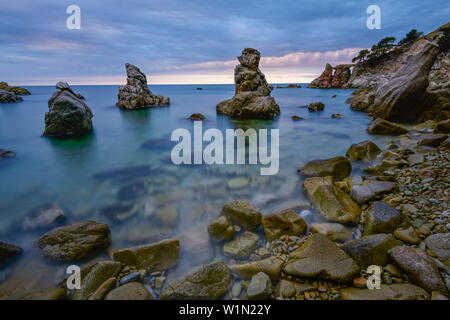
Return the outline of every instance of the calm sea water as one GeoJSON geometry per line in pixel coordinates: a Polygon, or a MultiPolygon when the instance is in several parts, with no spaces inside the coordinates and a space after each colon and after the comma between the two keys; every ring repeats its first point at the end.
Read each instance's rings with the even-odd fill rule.
{"type": "MultiPolygon", "coordinates": [[[[21,245],[25,250],[25,261],[27,252],[33,252],[33,243],[44,231],[33,233],[17,231],[14,227],[35,207],[49,203],[57,203],[66,210],[68,221],[91,219],[108,223],[112,233],[112,247],[118,248],[176,236],[184,236],[191,245],[184,256],[195,255],[195,250],[205,244],[206,224],[218,216],[224,203],[236,199],[249,199],[258,204],[263,214],[289,206],[305,199],[301,189],[301,179],[295,172],[309,160],[344,155],[350,144],[369,139],[380,144],[386,138],[371,136],[365,131],[370,121],[365,114],[352,111],[344,101],[351,95],[352,90],[332,89],[285,89],[274,89],[272,94],[281,108],[281,116],[274,121],[236,121],[222,115],[216,115],[215,106],[219,102],[234,95],[234,85],[202,85],[203,90],[196,90],[199,85],[151,86],[153,93],[170,96],[171,106],[137,111],[123,111],[116,107],[118,86],[73,86],[74,91],[82,94],[94,113],[93,122],[94,132],[83,139],[63,140],[50,139],[41,136],[44,129],[44,114],[48,109],[47,102],[55,87],[28,87],[32,94],[19,103],[0,105],[0,147],[17,153],[15,159],[0,161],[0,238],[21,245]],[[208,165],[175,166],[170,159],[171,148],[176,144],[170,141],[171,132],[177,128],[185,128],[193,132],[193,122],[187,119],[190,114],[199,112],[205,115],[204,128],[217,128],[221,130],[239,128],[280,128],[280,171],[275,176],[259,176],[259,166],[239,165],[208,165]],[[300,106],[320,101],[326,104],[325,111],[312,113],[300,106]],[[229,189],[228,182],[234,178],[248,179],[248,186],[238,189],[229,189]],[[174,212],[179,215],[174,224],[157,218],[174,212]],[[341,113],[344,119],[331,119],[331,113],[341,113]],[[306,117],[301,121],[292,121],[292,115],[306,117]]],[[[202,259],[194,258],[195,262],[206,261],[217,254],[214,250],[199,249],[202,259]]],[[[321,221],[319,215],[302,212],[308,222],[321,221]]]]}

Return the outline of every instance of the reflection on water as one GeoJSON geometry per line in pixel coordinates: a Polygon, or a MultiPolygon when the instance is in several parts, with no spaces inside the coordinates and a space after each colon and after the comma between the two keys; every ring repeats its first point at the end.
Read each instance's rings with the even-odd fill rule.
{"type": "MultiPolygon", "coordinates": [[[[295,172],[309,160],[343,155],[350,144],[369,139],[379,143],[384,138],[369,136],[366,130],[370,120],[364,114],[351,111],[345,101],[353,91],[334,89],[274,89],[273,94],[281,108],[281,116],[273,121],[233,120],[226,116],[216,114],[214,105],[230,96],[232,85],[207,85],[200,91],[194,86],[153,86],[152,91],[171,97],[171,106],[137,111],[124,111],[115,107],[117,86],[82,86],[73,88],[85,97],[94,114],[93,122],[94,132],[82,139],[58,140],[40,137],[44,127],[44,116],[53,87],[31,87],[32,95],[24,97],[23,103],[0,105],[0,147],[17,152],[16,159],[0,162],[0,238],[22,246],[26,253],[19,262],[37,259],[44,270],[55,267],[40,260],[40,255],[35,251],[33,243],[43,232],[12,232],[13,226],[35,207],[47,203],[57,203],[66,210],[68,221],[90,219],[106,223],[111,227],[113,248],[118,248],[150,242],[169,237],[182,237],[182,266],[203,263],[221,255],[208,240],[206,224],[218,216],[225,202],[238,199],[249,199],[259,206],[263,213],[295,207],[299,203],[306,200],[301,189],[301,180],[295,172]],[[276,176],[259,176],[260,166],[240,165],[173,165],[169,157],[173,144],[169,139],[174,129],[185,128],[193,133],[193,122],[187,119],[191,113],[201,113],[206,116],[203,126],[203,132],[209,128],[217,128],[224,133],[226,129],[280,128],[280,170],[276,176]],[[325,111],[312,113],[301,107],[317,100],[325,103],[325,111]],[[331,113],[341,113],[344,119],[331,119],[331,113]],[[293,114],[307,119],[299,121],[292,121],[293,114]]],[[[301,213],[309,223],[321,220],[317,214],[301,213]]],[[[53,272],[61,272],[57,267],[53,272]]]]}

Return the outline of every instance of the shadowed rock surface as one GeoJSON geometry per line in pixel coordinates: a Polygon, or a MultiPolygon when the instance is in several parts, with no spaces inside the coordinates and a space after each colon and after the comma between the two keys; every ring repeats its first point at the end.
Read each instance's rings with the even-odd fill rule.
{"type": "Polygon", "coordinates": [[[270,96],[271,91],[273,87],[267,83],[264,75],[259,68],[260,52],[254,49],[246,48],[238,58],[240,63],[235,69],[235,96],[231,99],[226,100],[219,103],[216,108],[217,113],[226,114],[234,118],[247,119],[271,119],[280,114],[280,109],[274,98],[270,96]]]}
{"type": "Polygon", "coordinates": [[[12,92],[0,89],[0,103],[5,103],[18,102],[23,100],[23,99],[12,92]]]}
{"type": "Polygon", "coordinates": [[[165,106],[170,104],[169,98],[161,95],[154,95],[148,87],[146,75],[140,71],[138,67],[127,63],[126,65],[127,79],[127,84],[119,86],[119,89],[117,106],[121,108],[130,110],[161,106],[165,106]]]}

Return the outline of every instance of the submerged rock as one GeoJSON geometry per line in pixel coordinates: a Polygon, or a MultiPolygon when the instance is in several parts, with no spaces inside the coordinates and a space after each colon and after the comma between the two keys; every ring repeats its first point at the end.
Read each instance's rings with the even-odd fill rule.
{"type": "Polygon", "coordinates": [[[217,113],[226,114],[234,118],[247,119],[271,119],[280,114],[280,109],[274,98],[270,96],[272,88],[267,82],[264,75],[259,68],[260,52],[254,49],[246,48],[238,58],[240,63],[235,69],[235,96],[231,99],[220,102],[216,108],[217,113]]]}
{"type": "Polygon", "coordinates": [[[11,158],[15,157],[16,154],[13,152],[8,150],[2,149],[0,149],[0,160],[5,159],[11,158]]]}
{"type": "Polygon", "coordinates": [[[0,242],[0,267],[8,262],[20,254],[21,254],[22,250],[20,247],[1,241],[0,242]]]}
{"type": "Polygon", "coordinates": [[[164,289],[161,295],[160,299],[177,299],[175,300],[188,299],[192,300],[199,299],[219,299],[230,289],[231,283],[231,272],[227,265],[222,261],[216,261],[198,268],[184,279],[177,282],[168,284],[164,289]]]}
{"type": "Polygon", "coordinates": [[[326,236],[321,234],[315,233],[297,250],[290,254],[289,260],[285,267],[285,272],[294,276],[304,277],[329,281],[334,281],[343,283],[347,282],[351,282],[355,275],[359,273],[360,269],[356,262],[326,236]]]}
{"type": "Polygon", "coordinates": [[[422,250],[408,246],[398,246],[393,248],[388,252],[391,257],[400,268],[404,270],[410,280],[414,283],[420,286],[429,292],[437,291],[447,296],[447,290],[437,266],[433,259],[422,250]]]}
{"type": "Polygon", "coordinates": [[[91,110],[73,91],[67,83],[61,82],[56,83],[56,90],[52,95],[48,102],[49,111],[45,115],[45,129],[43,135],[46,136],[61,138],[77,137],[86,134],[92,130],[92,120],[93,114],[91,110]]]}
{"type": "Polygon", "coordinates": [[[245,229],[250,231],[256,229],[260,225],[261,221],[261,213],[259,209],[255,205],[251,204],[248,200],[235,200],[237,201],[232,201],[225,204],[222,210],[222,215],[229,217],[232,221],[234,223],[241,226],[245,229]]]}
{"type": "Polygon", "coordinates": [[[319,160],[313,160],[309,162],[304,166],[298,170],[299,173],[306,176],[318,176],[322,177],[331,176],[336,179],[340,180],[346,178],[350,174],[352,167],[350,161],[346,158],[342,156],[339,156],[334,158],[319,160]]]}
{"type": "Polygon", "coordinates": [[[0,89],[0,103],[7,103],[23,101],[23,99],[12,92],[0,89]]]}
{"type": "Polygon", "coordinates": [[[361,289],[349,287],[347,288],[342,288],[340,291],[340,296],[342,300],[428,300],[430,296],[426,291],[419,287],[411,284],[401,283],[397,284],[388,285],[382,284],[380,289],[361,289]]]}
{"type": "Polygon", "coordinates": [[[377,117],[370,125],[368,129],[369,133],[373,134],[388,135],[399,135],[408,133],[408,130],[401,126],[385,120],[378,118],[377,117]]]}
{"type": "Polygon", "coordinates": [[[66,215],[63,209],[57,204],[45,204],[34,209],[26,216],[21,225],[22,229],[27,230],[34,230],[46,228],[50,228],[55,227],[60,224],[66,219],[66,215]]]}
{"type": "Polygon", "coordinates": [[[231,240],[234,237],[235,231],[234,227],[231,221],[232,220],[227,217],[223,216],[221,216],[210,224],[208,228],[210,234],[215,241],[231,240]]]}
{"type": "Polygon", "coordinates": [[[121,262],[139,269],[144,269],[154,271],[162,271],[174,266],[178,263],[179,255],[179,249],[180,243],[178,239],[167,239],[159,242],[115,251],[113,255],[114,260],[121,262]]]}
{"type": "Polygon", "coordinates": [[[140,69],[132,64],[126,63],[127,80],[127,84],[119,86],[119,89],[117,106],[124,109],[132,110],[153,107],[169,105],[170,101],[168,97],[153,94],[148,87],[146,75],[140,71],[140,69]]]}
{"type": "Polygon", "coordinates": [[[306,222],[295,211],[291,210],[286,210],[279,213],[275,212],[274,213],[270,213],[262,218],[262,223],[264,231],[266,237],[269,241],[277,239],[284,235],[293,236],[299,236],[306,232],[307,226],[306,222]]]}
{"type": "Polygon", "coordinates": [[[360,160],[365,161],[369,161],[374,159],[382,152],[380,148],[374,143],[371,141],[364,141],[356,144],[352,144],[348,150],[347,149],[346,155],[352,160],[356,161],[360,160]]]}
{"type": "Polygon", "coordinates": [[[249,285],[247,289],[247,295],[248,299],[253,300],[264,300],[269,298],[273,291],[272,284],[270,279],[264,272],[260,272],[253,276],[249,285]]]}
{"type": "Polygon", "coordinates": [[[80,221],[63,227],[59,227],[48,232],[41,237],[37,242],[37,244],[47,258],[58,261],[77,261],[89,258],[107,247],[110,243],[110,231],[107,225],[93,221],[80,221]]]}

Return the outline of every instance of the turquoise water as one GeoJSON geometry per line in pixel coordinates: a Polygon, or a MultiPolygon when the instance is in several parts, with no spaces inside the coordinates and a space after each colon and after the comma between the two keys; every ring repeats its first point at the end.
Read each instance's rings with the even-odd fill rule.
{"type": "MultiPolygon", "coordinates": [[[[166,86],[151,86],[153,93],[170,96],[171,106],[137,111],[123,111],[116,107],[118,86],[73,86],[74,91],[82,94],[94,113],[93,122],[94,132],[86,137],[72,140],[57,140],[41,137],[44,127],[44,114],[48,110],[47,101],[55,87],[28,87],[32,94],[19,103],[0,105],[0,148],[11,150],[17,154],[14,159],[0,161],[0,238],[20,245],[29,251],[33,251],[33,243],[43,231],[35,233],[20,232],[13,228],[33,208],[46,203],[57,203],[65,209],[69,221],[91,219],[108,223],[112,233],[112,246],[118,248],[175,236],[204,232],[207,223],[218,216],[224,203],[230,200],[241,199],[255,200],[264,214],[296,201],[305,200],[301,187],[301,180],[296,171],[309,160],[344,155],[350,144],[369,139],[381,143],[384,138],[369,136],[366,129],[370,121],[364,113],[353,112],[345,102],[353,91],[338,89],[291,89],[274,89],[272,94],[281,108],[281,116],[273,121],[236,121],[215,112],[215,104],[234,95],[234,85],[202,85],[203,90],[195,90],[200,85],[166,86]],[[171,148],[176,144],[170,141],[171,132],[177,128],[185,128],[193,132],[193,122],[187,119],[191,113],[203,113],[207,117],[202,129],[217,128],[221,130],[239,128],[280,128],[280,172],[273,176],[259,176],[259,166],[241,165],[205,165],[175,166],[170,159],[171,148]],[[160,220],[155,219],[155,211],[168,206],[175,207],[178,214],[176,224],[170,227],[162,226],[160,220]],[[229,189],[227,182],[236,177],[248,178],[249,186],[239,189],[229,189]],[[311,113],[300,106],[319,101],[325,103],[325,112],[311,113]],[[107,214],[118,210],[122,215],[120,219],[113,219],[107,214]],[[344,119],[331,119],[331,113],[341,113],[344,119]],[[301,121],[292,121],[292,115],[306,117],[301,121]],[[104,171],[122,169],[114,173],[104,171]]],[[[319,221],[320,217],[313,213],[305,218],[308,222],[319,221]]]]}

